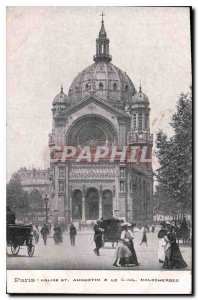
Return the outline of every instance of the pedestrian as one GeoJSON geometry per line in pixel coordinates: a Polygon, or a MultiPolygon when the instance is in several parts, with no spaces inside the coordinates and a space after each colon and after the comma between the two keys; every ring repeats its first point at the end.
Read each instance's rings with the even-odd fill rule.
{"type": "Polygon", "coordinates": [[[94,240],[96,247],[94,250],[94,253],[98,256],[100,256],[99,249],[100,251],[100,247],[101,249],[103,244],[102,239],[102,235],[104,231],[104,229],[100,228],[100,221],[98,220],[96,224],[94,226],[94,240]]]}
{"type": "Polygon", "coordinates": [[[72,246],[75,246],[75,238],[77,234],[77,232],[76,228],[73,223],[72,223],[69,228],[70,240],[72,246]]]}
{"type": "Polygon", "coordinates": [[[142,239],[140,244],[141,246],[144,242],[146,245],[147,246],[148,246],[147,241],[147,237],[146,232],[147,234],[147,228],[145,227],[144,226],[142,239]]]}
{"type": "Polygon", "coordinates": [[[38,226],[34,225],[33,226],[33,234],[35,241],[36,244],[38,244],[39,240],[39,231],[38,226]]]}
{"type": "Polygon", "coordinates": [[[181,223],[181,232],[183,240],[183,242],[184,244],[188,242],[189,236],[189,231],[187,222],[185,217],[184,217],[181,223]]]}
{"type": "Polygon", "coordinates": [[[165,259],[165,250],[166,242],[164,238],[165,237],[167,233],[166,228],[166,224],[167,223],[164,222],[160,223],[161,227],[161,228],[158,233],[158,240],[159,238],[158,247],[158,257],[159,263],[164,263],[165,259]]]}
{"type": "Polygon", "coordinates": [[[54,234],[53,236],[55,244],[59,244],[63,243],[63,239],[62,232],[60,225],[57,223],[56,225],[55,223],[53,230],[54,230],[54,234]]]}
{"type": "Polygon", "coordinates": [[[44,244],[45,245],[47,245],[47,237],[49,233],[49,229],[46,223],[45,225],[44,223],[43,227],[42,227],[40,232],[43,238],[44,244]]]}
{"type": "Polygon", "coordinates": [[[187,266],[186,262],[184,260],[180,251],[179,246],[176,241],[176,235],[174,231],[174,226],[168,222],[167,223],[167,233],[165,237],[164,238],[167,243],[165,250],[165,260],[163,266],[163,268],[168,269],[179,269],[186,268],[187,266]]]}
{"type": "Polygon", "coordinates": [[[115,255],[115,260],[113,264],[113,266],[120,267],[120,266],[139,265],[134,247],[133,241],[134,237],[133,232],[128,228],[133,225],[130,225],[132,224],[126,222],[121,224],[122,230],[120,240],[117,245],[115,255]]]}
{"type": "Polygon", "coordinates": [[[154,233],[155,231],[155,225],[153,223],[151,227],[151,232],[154,233]]]}

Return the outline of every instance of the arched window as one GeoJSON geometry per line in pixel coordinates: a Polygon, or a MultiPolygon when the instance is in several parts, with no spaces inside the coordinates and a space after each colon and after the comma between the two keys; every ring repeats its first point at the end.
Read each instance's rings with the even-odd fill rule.
{"type": "Polygon", "coordinates": [[[76,84],[75,89],[75,93],[79,92],[78,91],[78,86],[76,84]]]}
{"type": "Polygon", "coordinates": [[[103,83],[101,81],[99,84],[99,89],[102,90],[103,90],[103,83]]]}
{"type": "Polygon", "coordinates": [[[113,89],[114,91],[117,90],[117,83],[114,83],[113,85],[113,89]]]}
{"type": "Polygon", "coordinates": [[[148,129],[149,127],[149,114],[146,114],[145,117],[145,129],[148,129]]]}
{"type": "Polygon", "coordinates": [[[135,130],[137,124],[136,123],[136,114],[133,114],[133,124],[135,130]]]}
{"type": "Polygon", "coordinates": [[[140,132],[141,131],[143,126],[141,125],[143,125],[142,122],[143,118],[142,120],[142,113],[139,113],[139,121],[138,119],[139,127],[140,132]]]}
{"type": "Polygon", "coordinates": [[[91,89],[91,84],[92,83],[88,82],[85,87],[86,87],[86,91],[92,90],[91,89]]]}
{"type": "Polygon", "coordinates": [[[125,85],[125,91],[128,91],[128,85],[125,85]]]}

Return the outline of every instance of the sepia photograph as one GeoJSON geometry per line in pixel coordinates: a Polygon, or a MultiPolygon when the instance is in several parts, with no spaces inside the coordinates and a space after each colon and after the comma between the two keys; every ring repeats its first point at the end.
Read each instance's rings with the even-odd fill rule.
{"type": "Polygon", "coordinates": [[[192,196],[192,51],[192,7],[72,6],[8,6],[6,10],[6,125],[6,243],[7,293],[109,294],[192,294],[192,245],[193,241],[192,196]]]}

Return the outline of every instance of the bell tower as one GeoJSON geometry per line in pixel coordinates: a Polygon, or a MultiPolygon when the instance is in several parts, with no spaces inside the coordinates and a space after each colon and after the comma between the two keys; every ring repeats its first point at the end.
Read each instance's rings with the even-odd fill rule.
{"type": "Polygon", "coordinates": [[[98,38],[96,40],[96,54],[93,58],[95,62],[102,62],[102,61],[106,62],[110,62],[112,59],[112,58],[109,54],[109,40],[107,37],[106,31],[105,30],[103,17],[105,16],[102,11],[101,17],[102,15],[101,27],[98,38]]]}

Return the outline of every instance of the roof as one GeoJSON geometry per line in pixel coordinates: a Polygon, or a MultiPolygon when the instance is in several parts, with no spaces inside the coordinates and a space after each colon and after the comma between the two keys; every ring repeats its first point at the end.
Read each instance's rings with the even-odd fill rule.
{"type": "Polygon", "coordinates": [[[139,92],[137,92],[134,96],[133,94],[132,100],[132,104],[143,103],[149,104],[149,100],[146,94],[142,92],[141,86],[139,92]]]}
{"type": "Polygon", "coordinates": [[[68,99],[67,95],[63,92],[63,88],[61,85],[61,92],[55,96],[54,100],[53,101],[53,105],[60,104],[64,104],[66,103],[68,99]]]}
{"type": "Polygon", "coordinates": [[[126,102],[131,103],[132,97],[136,92],[134,85],[129,77],[125,72],[121,70],[116,66],[108,62],[97,62],[92,64],[79,73],[75,78],[72,83],[69,90],[68,97],[72,104],[80,101],[93,92],[102,99],[109,103],[119,107],[123,108],[126,102]]]}
{"type": "Polygon", "coordinates": [[[129,115],[124,111],[112,105],[112,103],[109,103],[106,101],[97,96],[96,94],[92,93],[80,101],[75,103],[74,105],[68,107],[62,111],[60,111],[59,115],[56,117],[63,117],[67,115],[70,115],[76,111],[92,102],[94,102],[107,110],[111,111],[111,113],[113,113],[118,117],[130,118],[129,117],[129,115]]]}

